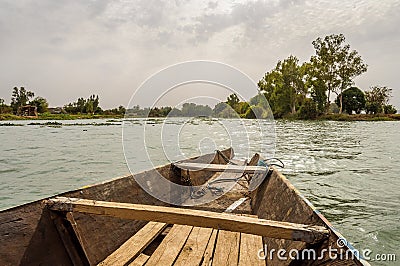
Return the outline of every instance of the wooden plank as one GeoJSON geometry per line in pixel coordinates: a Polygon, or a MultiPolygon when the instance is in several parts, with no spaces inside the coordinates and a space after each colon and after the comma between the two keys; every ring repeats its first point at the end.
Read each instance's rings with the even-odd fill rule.
{"type": "Polygon", "coordinates": [[[204,254],[204,258],[202,262],[201,266],[207,266],[211,265],[215,247],[218,231],[219,230],[214,229],[209,240],[204,254]]]}
{"type": "Polygon", "coordinates": [[[82,265],[82,266],[86,264],[82,258],[80,256],[74,244],[74,242],[68,230],[63,223],[63,218],[58,216],[59,215],[51,214],[53,221],[61,239],[73,265],[78,265],[76,266],[82,265]]]}
{"type": "Polygon", "coordinates": [[[109,265],[123,265],[129,262],[133,258],[142,252],[147,246],[150,243],[158,236],[167,225],[168,224],[163,223],[153,222],[149,222],[134,235],[124,243],[104,260],[98,264],[102,266],[109,265]]]}
{"type": "Polygon", "coordinates": [[[219,230],[214,254],[213,259],[212,265],[238,265],[239,251],[240,233],[221,230],[219,230]]]}
{"type": "Polygon", "coordinates": [[[215,164],[193,163],[175,163],[174,165],[179,168],[186,170],[199,171],[201,170],[213,172],[221,172],[244,173],[264,172],[267,170],[266,167],[262,166],[244,166],[240,165],[222,164],[215,164]]]}
{"type": "Polygon", "coordinates": [[[174,266],[200,265],[208,243],[212,233],[214,229],[210,228],[194,227],[191,232],[184,246],[175,263],[174,262],[174,266]]]}
{"type": "Polygon", "coordinates": [[[212,228],[251,234],[260,235],[272,238],[286,239],[311,243],[319,242],[329,236],[329,232],[325,227],[275,221],[235,215],[226,213],[218,213],[207,211],[159,206],[97,201],[82,199],[60,197],[48,200],[48,207],[53,210],[64,211],[71,211],[95,214],[122,218],[124,219],[143,220],[161,222],[171,224],[178,224],[212,228]]]}
{"type": "Polygon", "coordinates": [[[135,260],[128,264],[130,266],[141,266],[145,265],[145,264],[148,260],[150,256],[142,253],[140,254],[139,254],[137,258],[135,260]]]}
{"type": "Polygon", "coordinates": [[[250,265],[259,266],[263,265],[264,266],[266,265],[266,261],[258,258],[258,251],[263,248],[263,244],[262,237],[257,235],[253,235],[242,233],[241,232],[240,247],[239,262],[238,266],[245,266],[250,265]]]}
{"type": "Polygon", "coordinates": [[[93,263],[89,258],[88,252],[86,248],[82,237],[81,236],[80,231],[78,227],[72,212],[68,212],[66,215],[66,218],[69,222],[81,246],[84,253],[90,264],[94,264],[93,263]]]}
{"type": "Polygon", "coordinates": [[[178,225],[174,225],[170,231],[157,248],[146,263],[146,265],[160,265],[167,266],[173,264],[184,245],[193,227],[192,226],[178,225]]]}

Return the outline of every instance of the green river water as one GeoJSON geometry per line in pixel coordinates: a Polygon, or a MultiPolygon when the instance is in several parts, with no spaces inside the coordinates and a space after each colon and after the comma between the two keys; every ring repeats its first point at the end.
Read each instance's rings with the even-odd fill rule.
{"type": "MultiPolygon", "coordinates": [[[[347,239],[357,250],[370,249],[373,254],[394,254],[399,261],[400,231],[400,122],[334,122],[276,121],[276,147],[275,156],[283,160],[286,165],[283,173],[347,239]]],[[[122,121],[88,120],[75,120],[73,121],[59,121],[65,124],[82,124],[52,127],[36,125],[27,125],[33,121],[10,121],[25,126],[0,126],[0,210],[80,187],[109,179],[129,173],[125,160],[122,145],[122,121]],[[103,123],[94,127],[89,123],[103,123]]],[[[198,135],[205,134],[211,138],[224,138],[224,134],[218,134],[218,121],[209,120],[205,131],[200,123],[191,123],[186,133],[188,137],[180,139],[181,149],[186,151],[186,155],[196,155],[198,145],[194,145],[189,134],[198,135]]],[[[143,151],[139,148],[131,154],[136,163],[134,171],[144,170],[148,165],[143,151]]],[[[139,119],[133,121],[130,125],[132,132],[143,133],[143,121],[139,119]]],[[[250,150],[256,152],[266,141],[255,136],[250,150]]],[[[148,143],[148,148],[154,154],[163,154],[162,147],[148,143]]],[[[370,262],[376,265],[396,265],[396,262],[370,262]]],[[[172,126],[180,127],[184,123],[177,118],[172,126]]],[[[163,119],[155,120],[154,127],[161,127],[163,119]]],[[[234,127],[240,120],[232,120],[228,122],[234,127]]],[[[216,141],[217,145],[225,145],[224,141],[216,141]]],[[[247,143],[232,143],[239,146],[247,143]]],[[[160,159],[156,164],[164,162],[160,159]]]]}

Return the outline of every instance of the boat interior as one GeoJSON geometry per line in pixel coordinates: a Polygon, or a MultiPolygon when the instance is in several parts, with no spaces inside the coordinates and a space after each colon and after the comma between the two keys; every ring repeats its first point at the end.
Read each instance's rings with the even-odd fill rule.
{"type": "Polygon", "coordinates": [[[0,212],[0,226],[1,236],[0,265],[369,265],[358,256],[344,258],[340,255],[353,250],[350,245],[338,246],[337,240],[343,237],[333,227],[275,167],[259,163],[264,160],[257,154],[248,161],[234,159],[234,153],[232,148],[163,166],[133,175],[125,176],[50,197],[0,212]],[[318,258],[299,256],[281,258],[270,256],[269,251],[279,249],[300,251],[307,249],[323,255],[318,258]],[[168,181],[181,186],[181,191],[158,185],[160,176],[168,181]],[[330,247],[337,248],[337,258],[320,252],[330,247]],[[168,197],[174,205],[152,196],[148,191],[168,197]]]}

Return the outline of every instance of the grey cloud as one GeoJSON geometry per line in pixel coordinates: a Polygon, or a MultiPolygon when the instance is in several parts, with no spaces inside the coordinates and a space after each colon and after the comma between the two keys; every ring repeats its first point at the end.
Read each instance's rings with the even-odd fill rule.
{"type": "Polygon", "coordinates": [[[218,3],[216,0],[215,2],[211,1],[209,3],[208,1],[207,8],[210,9],[214,9],[218,7],[218,3]]]}
{"type": "Polygon", "coordinates": [[[264,32],[269,26],[268,21],[273,15],[281,12],[288,8],[301,5],[304,1],[282,0],[275,3],[271,1],[259,0],[242,3],[238,3],[234,5],[229,13],[220,13],[204,14],[195,18],[196,23],[192,26],[195,33],[195,37],[198,42],[204,42],[206,41],[215,34],[224,30],[230,27],[241,25],[244,29],[244,36],[251,39],[264,32]]]}
{"type": "Polygon", "coordinates": [[[2,0],[0,5],[0,81],[5,90],[0,88],[0,97],[9,99],[9,88],[22,83],[28,87],[41,88],[36,94],[48,97],[52,105],[65,103],[65,99],[73,100],[77,95],[95,93],[108,96],[102,103],[110,107],[124,102],[127,94],[148,76],[162,67],[181,61],[205,58],[225,62],[241,68],[257,80],[279,60],[293,53],[303,60],[308,60],[313,51],[311,41],[319,36],[343,32],[354,49],[358,50],[370,66],[370,70],[356,82],[363,87],[376,84],[387,85],[394,88],[399,87],[395,63],[400,60],[399,42],[400,2],[384,0],[331,1],[327,0],[299,1],[282,0],[278,1],[251,1],[177,0],[173,1],[119,0],[114,1],[70,0],[12,1],[2,0]],[[109,92],[107,88],[117,89],[119,93],[109,92]],[[100,88],[93,91],[82,93],[86,89],[100,88]]]}
{"type": "Polygon", "coordinates": [[[126,23],[132,23],[140,27],[156,28],[162,26],[164,21],[168,18],[168,8],[167,10],[168,1],[150,0],[139,0],[135,1],[116,1],[109,5],[105,15],[105,20],[110,20],[115,22],[126,23]]]}

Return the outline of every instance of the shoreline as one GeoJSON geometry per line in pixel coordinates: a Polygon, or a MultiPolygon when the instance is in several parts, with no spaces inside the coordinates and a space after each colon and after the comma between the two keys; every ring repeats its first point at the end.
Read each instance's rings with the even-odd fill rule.
{"type": "MultiPolygon", "coordinates": [[[[344,114],[325,114],[327,115],[322,115],[314,119],[300,119],[296,117],[288,117],[278,118],[274,120],[304,121],[400,121],[400,114],[356,114],[352,115],[344,114]]],[[[6,121],[29,120],[41,120],[45,121],[56,120],[73,120],[96,119],[120,119],[124,118],[124,115],[95,115],[81,114],[77,115],[67,114],[50,114],[40,115],[37,117],[28,117],[18,116],[11,114],[0,114],[0,121],[6,121]]],[[[166,118],[164,117],[150,117],[153,118],[166,118]]],[[[143,117],[135,117],[138,118],[145,118],[143,117]]]]}

